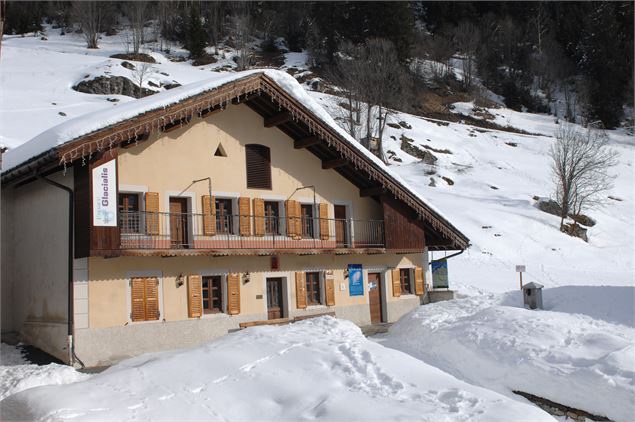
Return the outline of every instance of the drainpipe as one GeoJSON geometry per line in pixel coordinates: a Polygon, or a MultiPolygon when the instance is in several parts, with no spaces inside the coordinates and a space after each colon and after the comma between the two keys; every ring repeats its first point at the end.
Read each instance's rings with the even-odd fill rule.
{"type": "Polygon", "coordinates": [[[69,364],[73,366],[75,359],[84,369],[85,365],[75,354],[73,337],[74,333],[73,282],[74,243],[74,193],[73,189],[52,180],[46,177],[36,173],[35,177],[40,180],[62,190],[67,191],[69,200],[68,203],[69,208],[68,229],[68,251],[67,266],[68,275],[67,310],[68,314],[67,333],[67,339],[69,350],[69,364]]]}

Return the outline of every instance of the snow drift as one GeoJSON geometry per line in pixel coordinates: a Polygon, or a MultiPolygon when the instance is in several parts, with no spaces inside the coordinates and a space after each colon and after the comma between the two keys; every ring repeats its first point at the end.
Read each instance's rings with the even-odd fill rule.
{"type": "Polygon", "coordinates": [[[381,343],[401,350],[464,380],[512,396],[511,390],[524,391],[565,405],[608,417],[616,421],[631,421],[635,410],[635,332],[633,325],[635,287],[569,287],[544,290],[545,307],[552,310],[532,311],[522,308],[521,292],[512,292],[499,296],[488,295],[432,304],[418,308],[394,325],[381,343]]]}
{"type": "Polygon", "coordinates": [[[82,382],[53,388],[41,387],[19,393],[1,402],[7,416],[38,420],[80,418],[84,420],[302,420],[313,419],[336,420],[408,420],[449,421],[482,420],[491,421],[552,420],[550,416],[536,407],[509,399],[497,393],[470,385],[398,351],[368,341],[354,324],[328,316],[285,326],[267,326],[250,328],[193,349],[144,355],[123,362],[82,382]]]}

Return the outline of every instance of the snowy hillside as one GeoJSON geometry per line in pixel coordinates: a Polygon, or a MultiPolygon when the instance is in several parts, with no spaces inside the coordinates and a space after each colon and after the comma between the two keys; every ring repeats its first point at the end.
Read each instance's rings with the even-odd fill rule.
{"type": "MultiPolygon", "coordinates": [[[[384,148],[392,168],[449,218],[472,242],[472,248],[449,262],[451,285],[467,292],[471,286],[485,291],[504,291],[517,287],[515,264],[527,264],[526,280],[540,282],[550,287],[571,284],[632,285],[634,274],[633,251],[635,247],[633,171],[634,138],[622,131],[609,131],[612,146],[620,153],[619,165],[615,168],[615,186],[605,207],[588,213],[598,223],[588,231],[590,243],[559,233],[557,217],[537,210],[533,196],[548,197],[553,191],[550,181],[548,151],[558,126],[550,116],[515,112],[504,108],[474,112],[472,103],[456,103],[455,111],[476,117],[491,114],[492,122],[538,135],[530,135],[423,118],[402,113],[390,117],[394,127],[386,127],[384,148]],[[433,165],[426,164],[401,149],[403,143],[412,154],[413,148],[431,153],[438,159],[433,165]]],[[[134,72],[122,66],[122,60],[107,57],[122,52],[121,37],[102,37],[99,50],[86,50],[83,38],[76,34],[59,35],[59,30],[48,28],[47,41],[36,37],[5,37],[0,62],[0,143],[10,148],[15,147],[54,125],[91,111],[117,106],[135,99],[121,95],[94,95],[77,92],[71,87],[81,81],[101,75],[134,78],[134,72]]],[[[173,83],[185,84],[206,79],[232,69],[231,49],[227,49],[226,58],[210,65],[195,67],[189,62],[173,62],[161,53],[150,53],[157,62],[143,87],[163,91],[162,84],[173,83]]],[[[297,79],[306,76],[306,54],[288,53],[283,69],[292,69],[297,79]]],[[[310,92],[335,118],[341,115],[336,97],[316,92],[310,92]]],[[[171,59],[176,60],[182,52],[175,50],[171,59]]]]}

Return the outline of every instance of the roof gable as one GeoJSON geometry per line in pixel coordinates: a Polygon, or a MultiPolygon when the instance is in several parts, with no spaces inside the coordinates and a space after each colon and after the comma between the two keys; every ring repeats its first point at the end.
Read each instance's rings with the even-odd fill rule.
{"type": "Polygon", "coordinates": [[[303,147],[303,142],[315,154],[330,158],[331,163],[339,165],[336,170],[360,187],[360,195],[363,189],[374,190],[379,194],[390,194],[416,211],[424,223],[447,240],[445,248],[466,249],[469,244],[468,239],[434,208],[381,161],[346,133],[304,90],[293,77],[283,72],[271,70],[238,73],[209,82],[202,82],[182,87],[122,105],[116,113],[111,110],[101,111],[77,118],[42,133],[8,155],[8,167],[14,167],[2,174],[3,184],[25,171],[25,165],[37,159],[50,161],[56,158],[63,167],[69,165],[75,160],[90,156],[94,152],[107,150],[155,130],[161,131],[174,125],[187,124],[193,115],[204,117],[210,113],[222,110],[233,102],[246,102],[248,106],[263,116],[265,125],[276,126],[292,138],[296,148],[303,147]]]}

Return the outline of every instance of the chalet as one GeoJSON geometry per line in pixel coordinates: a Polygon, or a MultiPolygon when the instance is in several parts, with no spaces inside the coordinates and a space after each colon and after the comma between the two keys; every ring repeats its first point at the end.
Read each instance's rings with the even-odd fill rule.
{"type": "Polygon", "coordinates": [[[328,312],[361,325],[395,320],[425,301],[428,250],[464,250],[469,240],[385,165],[346,134],[287,73],[261,70],[237,73],[185,86],[79,117],[45,131],[22,146],[4,153],[2,179],[2,330],[18,332],[25,341],[71,364],[102,365],[141,353],[197,344],[240,328],[265,321],[282,322],[328,312]]]}

